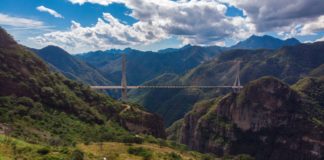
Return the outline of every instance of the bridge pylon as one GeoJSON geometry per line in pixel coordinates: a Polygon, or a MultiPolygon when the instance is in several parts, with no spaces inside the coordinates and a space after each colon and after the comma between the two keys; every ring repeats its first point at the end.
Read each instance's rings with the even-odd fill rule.
{"type": "Polygon", "coordinates": [[[122,90],[122,95],[121,99],[126,101],[128,97],[127,96],[127,85],[126,70],[126,54],[124,54],[126,53],[122,54],[122,78],[121,82],[122,90]]]}
{"type": "Polygon", "coordinates": [[[240,65],[241,61],[237,60],[239,61],[235,61],[235,65],[236,69],[235,79],[234,83],[232,87],[234,93],[239,93],[242,87],[241,85],[240,78],[240,65]]]}

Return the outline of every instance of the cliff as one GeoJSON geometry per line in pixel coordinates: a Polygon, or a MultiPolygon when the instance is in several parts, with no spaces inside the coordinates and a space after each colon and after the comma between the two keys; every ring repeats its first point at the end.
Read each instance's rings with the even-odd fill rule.
{"type": "Polygon", "coordinates": [[[264,77],[246,84],[245,88],[238,94],[231,93],[223,97],[199,103],[185,116],[181,125],[177,124],[168,129],[168,137],[182,143],[186,144],[193,149],[205,152],[211,152],[220,155],[235,154],[248,154],[260,160],[282,160],[323,159],[324,147],[324,109],[322,100],[323,92],[313,91],[317,88],[324,86],[324,80],[310,78],[302,80],[295,85],[293,90],[286,84],[274,78],[268,77],[264,77]]]}

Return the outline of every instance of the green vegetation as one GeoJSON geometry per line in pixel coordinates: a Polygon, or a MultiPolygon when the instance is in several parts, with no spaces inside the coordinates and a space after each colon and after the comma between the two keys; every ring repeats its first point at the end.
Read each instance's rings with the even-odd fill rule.
{"type": "MultiPolygon", "coordinates": [[[[253,80],[255,80],[264,76],[273,76],[289,84],[293,84],[303,77],[310,75],[316,77],[323,76],[324,48],[324,42],[317,42],[319,43],[307,44],[302,44],[294,46],[284,47],[274,50],[259,49],[257,50],[247,50],[241,49],[224,51],[216,56],[215,59],[205,62],[180,75],[175,74],[171,76],[157,77],[148,82],[157,85],[173,84],[190,85],[232,85],[235,77],[235,70],[233,67],[233,61],[240,60],[241,62],[241,69],[240,73],[241,83],[244,85],[253,80]]],[[[213,89],[199,89],[193,90],[189,89],[169,90],[153,89],[151,90],[141,90],[132,92],[135,101],[146,107],[151,111],[160,114],[165,120],[166,126],[170,126],[174,122],[180,119],[199,101],[206,100],[227,94],[232,89],[221,89],[217,90],[213,89]]]]}
{"type": "Polygon", "coordinates": [[[56,147],[44,146],[37,144],[26,143],[26,142],[12,138],[1,135],[0,136],[0,159],[3,160],[21,159],[32,160],[52,160],[67,159],[72,156],[71,151],[71,149],[66,147],[56,147]]]}
{"type": "MultiPolygon", "coordinates": [[[[173,152],[187,159],[200,159],[202,154],[185,150],[183,146],[172,142],[161,139],[155,138],[152,136],[163,137],[164,135],[164,129],[161,119],[155,115],[144,111],[137,105],[124,103],[113,99],[105,95],[93,91],[88,87],[74,81],[69,80],[57,73],[51,72],[44,63],[31,52],[22,46],[18,45],[14,41],[5,31],[0,28],[0,41],[5,43],[0,44],[0,67],[0,160],[22,159],[27,160],[60,160],[64,159],[81,160],[95,160],[100,159],[106,156],[110,159],[137,159],[142,157],[156,159],[169,156],[169,153],[173,152]],[[135,148],[142,147],[143,150],[136,151],[129,155],[127,151],[130,146],[135,148]],[[142,121],[138,121],[138,115],[146,115],[141,117],[142,121]],[[152,134],[153,136],[142,135],[143,129],[146,134],[152,134]],[[4,132],[6,136],[2,135],[4,132]]],[[[178,157],[172,154],[171,157],[178,157]]]]}
{"type": "Polygon", "coordinates": [[[151,160],[152,158],[152,151],[147,149],[145,149],[142,147],[129,147],[128,149],[128,153],[131,154],[138,156],[144,157],[142,158],[145,160],[151,160]]]}
{"type": "Polygon", "coordinates": [[[293,89],[299,92],[299,93],[302,97],[303,101],[303,106],[306,106],[302,108],[309,116],[308,115],[308,120],[312,122],[317,126],[322,127],[324,127],[324,112],[323,108],[324,104],[323,98],[324,100],[324,77],[317,78],[313,78],[307,77],[302,79],[292,86],[293,89]]]}
{"type": "MultiPolygon", "coordinates": [[[[197,148],[203,151],[207,150],[219,155],[226,155],[227,150],[232,154],[236,154],[245,153],[249,155],[226,156],[222,159],[240,159],[248,160],[253,159],[250,155],[260,159],[267,158],[268,153],[258,148],[270,148],[275,151],[270,156],[285,157],[282,159],[293,159],[296,154],[300,157],[306,157],[313,151],[310,149],[302,148],[306,145],[315,147],[321,139],[319,135],[324,128],[323,91],[324,82],[322,78],[304,78],[291,87],[287,84],[273,77],[262,77],[249,83],[238,93],[231,93],[219,98],[212,100],[205,100],[198,102],[186,116],[167,129],[168,137],[170,139],[187,144],[193,148],[197,148]],[[296,145],[296,149],[285,148],[296,142],[297,140],[302,144],[296,145]],[[275,154],[284,152],[289,153],[285,155],[275,154]],[[280,145],[284,147],[280,148],[275,147],[280,145]],[[306,138],[307,140],[299,141],[306,138]]],[[[314,156],[314,159],[320,159],[321,156],[314,156]]]]}

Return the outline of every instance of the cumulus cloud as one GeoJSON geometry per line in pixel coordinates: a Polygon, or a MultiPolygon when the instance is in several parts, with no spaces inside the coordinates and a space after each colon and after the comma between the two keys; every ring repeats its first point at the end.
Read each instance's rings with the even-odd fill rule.
{"type": "Polygon", "coordinates": [[[35,20],[26,18],[16,17],[0,13],[0,23],[1,25],[5,25],[15,27],[31,28],[38,29],[36,28],[41,28],[45,27],[42,21],[35,20]]]}
{"type": "Polygon", "coordinates": [[[315,20],[311,22],[307,23],[301,27],[300,31],[301,35],[306,35],[315,34],[315,33],[320,31],[324,31],[324,15],[323,15],[319,17],[315,20]]]}
{"type": "MultiPolygon", "coordinates": [[[[243,9],[244,13],[256,26],[257,31],[261,32],[272,31],[281,31],[288,32],[295,31],[296,26],[310,23],[317,19],[319,16],[324,15],[324,4],[322,0],[293,0],[295,1],[287,0],[281,0],[279,1],[269,0],[220,0],[233,5],[238,8],[243,9]]],[[[306,27],[309,32],[313,32],[311,27],[306,27]]],[[[313,29],[318,29],[317,27],[313,29]]]]}
{"type": "Polygon", "coordinates": [[[255,27],[247,18],[241,17],[227,17],[225,14],[227,7],[223,4],[216,1],[186,1],[184,0],[180,1],[160,0],[162,1],[140,0],[129,0],[125,1],[117,0],[68,0],[75,4],[94,3],[102,5],[108,5],[113,2],[124,3],[132,12],[128,14],[139,21],[130,26],[123,24],[117,19],[107,13],[103,13],[103,19],[99,18],[96,25],[89,27],[84,27],[74,21],[69,31],[48,33],[42,36],[35,38],[39,43],[55,43],[58,45],[73,48],[71,47],[86,48],[82,51],[88,50],[114,48],[121,48],[133,45],[149,44],[164,39],[174,36],[178,37],[184,43],[203,45],[223,44],[224,38],[231,37],[238,39],[246,38],[255,31],[255,27]]]}
{"type": "Polygon", "coordinates": [[[48,13],[53,16],[57,18],[65,18],[63,16],[54,10],[46,7],[44,6],[38,6],[36,9],[41,12],[45,12],[48,13]]]}
{"type": "Polygon", "coordinates": [[[72,52],[86,51],[111,48],[122,48],[131,45],[151,43],[161,39],[167,38],[167,35],[162,32],[160,28],[154,28],[149,25],[145,23],[138,23],[131,26],[123,24],[118,20],[108,13],[104,13],[103,18],[99,18],[95,26],[89,27],[85,27],[81,26],[78,22],[73,21],[69,31],[58,31],[44,34],[44,35],[32,38],[30,38],[40,44],[52,44],[61,46],[66,49],[72,52]]]}

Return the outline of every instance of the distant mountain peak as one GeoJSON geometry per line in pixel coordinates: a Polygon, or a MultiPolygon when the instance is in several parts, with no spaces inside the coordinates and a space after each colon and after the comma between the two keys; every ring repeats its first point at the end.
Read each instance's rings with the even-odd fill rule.
{"type": "Polygon", "coordinates": [[[282,40],[278,38],[277,38],[267,35],[260,36],[256,35],[252,35],[247,39],[243,41],[241,41],[235,45],[230,48],[237,49],[276,49],[280,48],[284,46],[291,46],[296,45],[301,43],[296,39],[294,38],[290,38],[286,40],[282,40]]]}
{"type": "Polygon", "coordinates": [[[49,45],[39,50],[44,54],[50,54],[65,55],[70,55],[68,52],[61,48],[57,46],[53,45],[49,45]]]}
{"type": "Polygon", "coordinates": [[[297,44],[300,44],[301,42],[295,38],[289,38],[284,41],[289,42],[293,42],[297,44]]]}

